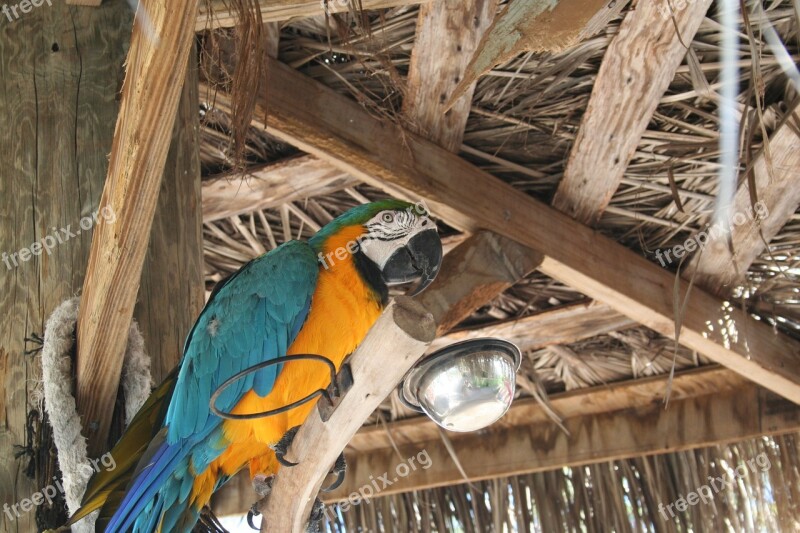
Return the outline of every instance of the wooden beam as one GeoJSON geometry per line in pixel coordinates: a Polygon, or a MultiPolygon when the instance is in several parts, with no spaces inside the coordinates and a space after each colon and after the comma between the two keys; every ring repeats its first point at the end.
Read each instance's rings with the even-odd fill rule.
{"type": "MultiPolygon", "coordinates": [[[[571,392],[551,397],[552,406],[564,417],[564,424],[571,433],[569,437],[551,422],[542,408],[532,400],[518,401],[500,422],[480,434],[447,434],[469,481],[525,474],[558,468],[678,451],[726,443],[751,438],[800,430],[800,407],[772,394],[725,369],[713,368],[692,371],[675,376],[669,407],[665,410],[662,399],[666,386],[666,376],[571,392]]],[[[325,502],[342,501],[385,473],[391,484],[375,494],[380,496],[461,483],[465,480],[439,436],[439,429],[429,420],[416,418],[360,431],[353,439],[347,453],[348,475],[343,485],[333,493],[323,495],[325,502]],[[399,463],[411,464],[407,458],[417,458],[425,451],[427,469],[417,460],[406,476],[397,475],[399,463]]]]}
{"type": "MultiPolygon", "coordinates": [[[[687,294],[685,285],[676,291],[674,276],[629,249],[514,188],[455,155],[390,122],[376,118],[357,103],[280,63],[270,62],[267,86],[268,101],[260,100],[256,116],[270,116],[267,131],[379,188],[389,184],[441,207],[434,213],[465,228],[483,227],[546,254],[539,270],[666,336],[675,337],[675,309],[680,309],[687,294]]],[[[731,309],[714,297],[694,287],[682,319],[681,343],[800,404],[800,343],[774,333],[771,328],[737,309],[731,309]],[[710,325],[721,321],[736,328],[739,334],[733,337],[710,325]]]]}
{"type": "Polygon", "coordinates": [[[359,183],[354,177],[315,157],[306,155],[292,158],[248,169],[244,175],[240,173],[230,173],[202,180],[203,221],[209,222],[262,209],[274,208],[286,203],[314,196],[329,194],[359,183]]]}
{"type": "MultiPolygon", "coordinates": [[[[326,5],[322,0],[260,0],[262,21],[267,22],[275,22],[304,17],[324,16],[326,7],[329,13],[341,13],[350,11],[350,3],[342,0],[328,0],[326,5]]],[[[208,2],[201,2],[195,26],[195,31],[227,27],[234,27],[238,22],[238,16],[228,0],[212,0],[208,2]]],[[[425,0],[360,0],[359,7],[364,11],[422,4],[425,0]]]]}
{"type": "Polygon", "coordinates": [[[683,43],[691,43],[712,1],[700,0],[686,4],[684,8],[675,10],[674,19],[664,14],[670,12],[665,0],[652,0],[647,2],[639,2],[626,16],[605,54],[563,176],[553,200],[553,207],[588,225],[594,225],[612,198],[660,100],[672,81],[687,51],[683,43]]]}
{"type": "Polygon", "coordinates": [[[606,304],[589,301],[584,301],[541,311],[521,318],[512,319],[486,326],[457,330],[438,338],[431,344],[430,351],[437,350],[455,342],[482,337],[495,337],[502,338],[514,343],[523,351],[535,350],[554,345],[571,343],[615,331],[634,327],[639,324],[634,320],[619,313],[606,304]]]}
{"type": "Polygon", "coordinates": [[[194,324],[205,302],[204,296],[202,215],[200,202],[199,117],[197,51],[192,50],[175,122],[155,213],[134,314],[145,341],[147,353],[151,360],[151,373],[155,383],[160,383],[180,361],[186,337],[194,324]]]}
{"type": "Polygon", "coordinates": [[[509,60],[525,51],[550,52],[559,52],[577,42],[598,32],[626,6],[628,0],[528,0],[508,2],[491,26],[485,33],[460,82],[451,95],[446,107],[462,96],[476,80],[496,66],[509,60]]]}
{"type": "Polygon", "coordinates": [[[324,422],[317,412],[312,412],[300,429],[290,449],[289,458],[300,464],[290,469],[284,467],[276,475],[271,492],[261,510],[263,515],[270,518],[262,521],[262,531],[268,533],[301,533],[305,531],[312,504],[329,469],[341,451],[367,418],[392,391],[403,376],[424,352],[435,335],[435,323],[432,316],[420,305],[409,298],[399,297],[392,301],[349,360],[353,378],[353,387],[345,393],[328,419],[324,422]],[[385,350],[391,346],[391,355],[385,350]],[[375,357],[383,352],[384,357],[375,357]]]}
{"type": "Polygon", "coordinates": [[[86,429],[90,456],[97,456],[105,450],[122,364],[122,360],[137,293],[171,135],[194,33],[193,26],[197,8],[197,0],[167,6],[166,0],[143,0],[141,8],[147,10],[154,31],[150,36],[140,23],[135,24],[126,66],[126,76],[109,164],[109,170],[99,208],[114,211],[116,224],[100,224],[95,229],[83,291],[77,328],[77,403],[86,429]]]}
{"type": "Polygon", "coordinates": [[[87,6],[92,7],[97,7],[101,5],[104,0],[66,0],[66,4],[69,5],[87,6]]]}
{"type": "Polygon", "coordinates": [[[725,231],[711,232],[701,255],[697,251],[688,263],[684,277],[688,279],[695,275],[695,283],[707,290],[722,297],[728,296],[733,288],[743,281],[751,263],[765,250],[764,242],[770,242],[797,210],[800,203],[800,110],[796,107],[769,141],[770,163],[763,151],[756,158],[753,169],[758,205],[756,209],[751,206],[757,201],[751,197],[748,181],[744,180],[736,192],[731,212],[734,218],[729,233],[725,231]],[[764,218],[757,223],[758,214],[764,218]],[[729,247],[729,239],[734,254],[729,247]]]}
{"type": "Polygon", "coordinates": [[[497,10],[497,0],[440,0],[426,3],[420,7],[417,25],[416,38],[410,61],[407,92],[403,102],[403,111],[412,127],[424,137],[453,152],[458,152],[461,146],[465,128],[470,112],[475,83],[471,84],[460,98],[448,110],[445,106],[456,87],[463,78],[465,70],[484,33],[491,23],[497,10]]]}

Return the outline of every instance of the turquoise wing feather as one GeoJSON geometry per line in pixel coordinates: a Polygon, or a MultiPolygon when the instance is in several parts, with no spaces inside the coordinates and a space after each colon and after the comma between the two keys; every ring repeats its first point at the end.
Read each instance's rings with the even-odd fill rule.
{"type": "MultiPolygon", "coordinates": [[[[221,287],[200,315],[188,339],[175,390],[165,421],[168,443],[203,431],[209,423],[218,423],[219,419],[212,415],[209,406],[211,394],[229,377],[267,359],[283,356],[305,321],[318,277],[318,263],[315,254],[306,243],[291,241],[246,265],[221,287]]],[[[261,397],[271,392],[279,367],[272,366],[251,374],[229,387],[217,400],[217,408],[229,412],[248,390],[254,389],[261,397]]]]}
{"type": "MultiPolygon", "coordinates": [[[[222,420],[211,412],[209,402],[214,391],[230,377],[262,361],[285,355],[306,320],[317,281],[318,265],[315,253],[307,243],[291,241],[247,264],[215,291],[188,336],[177,380],[164,421],[164,428],[153,441],[141,461],[123,501],[105,531],[152,531],[152,525],[163,519],[164,532],[182,530],[179,523],[184,512],[198,513],[199,509],[188,509],[188,499],[193,473],[201,472],[224,451],[226,445],[221,427],[222,420]]],[[[217,398],[216,405],[221,411],[231,411],[248,390],[263,396],[269,393],[281,368],[277,365],[262,369],[235,382],[217,398]]]]}

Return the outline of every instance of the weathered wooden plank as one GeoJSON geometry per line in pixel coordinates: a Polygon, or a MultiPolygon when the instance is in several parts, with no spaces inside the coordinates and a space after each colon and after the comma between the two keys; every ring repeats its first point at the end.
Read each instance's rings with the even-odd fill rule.
{"type": "Polygon", "coordinates": [[[185,340],[204,304],[202,214],[199,200],[200,191],[198,75],[195,50],[193,52],[182,91],[160,190],[134,314],[146,343],[146,348],[151,360],[151,371],[155,383],[159,383],[180,361],[185,340]]]}
{"type": "MultiPolygon", "coordinates": [[[[308,17],[324,15],[326,8],[330,14],[350,11],[350,2],[342,0],[260,0],[262,21],[267,22],[277,22],[299,17],[308,17]]],[[[212,0],[208,2],[201,2],[195,27],[195,31],[235,26],[238,21],[238,16],[227,0],[212,0]]],[[[363,11],[421,4],[425,0],[361,0],[358,4],[363,11]]]]}
{"type": "Polygon", "coordinates": [[[194,32],[193,27],[198,0],[168,6],[166,0],[144,0],[140,8],[147,11],[156,39],[140,24],[135,24],[126,65],[126,75],[109,164],[109,171],[101,199],[101,209],[111,209],[117,216],[116,225],[102,224],[97,227],[92,242],[77,328],[77,404],[84,421],[90,455],[97,455],[105,449],[128,330],[132,316],[162,177],[194,32]]]}
{"type": "Polygon", "coordinates": [[[525,51],[558,52],[600,30],[610,20],[619,14],[628,0],[544,0],[518,1],[508,2],[484,35],[460,82],[453,92],[447,104],[448,108],[456,99],[461,97],[478,78],[496,66],[509,60],[525,51]]]}
{"type": "MultiPolygon", "coordinates": [[[[564,417],[563,421],[570,434],[566,435],[548,419],[544,410],[531,400],[517,402],[501,421],[479,434],[448,434],[469,481],[517,475],[552,469],[716,445],[766,435],[798,431],[800,427],[800,407],[770,393],[726,369],[701,369],[676,376],[668,410],[663,405],[666,377],[638,380],[550,397],[553,407],[564,417]]],[[[386,472],[391,486],[382,486],[379,496],[460,483],[465,481],[439,437],[439,431],[429,419],[412,419],[361,431],[353,438],[348,454],[348,476],[341,488],[322,497],[329,502],[342,501],[386,472]],[[425,451],[427,468],[418,461],[406,476],[398,475],[397,466],[425,451]],[[400,453],[400,458],[388,439],[387,428],[400,453]]]]}
{"type": "Polygon", "coordinates": [[[445,106],[454,90],[464,76],[464,72],[482,37],[494,18],[497,8],[497,0],[441,0],[424,4],[420,7],[417,25],[416,37],[409,68],[407,92],[403,102],[403,112],[414,130],[426,138],[453,152],[458,152],[461,146],[465,128],[470,111],[475,84],[471,84],[460,98],[448,110],[445,106]]]}
{"type": "MultiPolygon", "coordinates": [[[[268,101],[260,101],[256,116],[270,116],[267,131],[379,188],[390,185],[427,200],[436,213],[448,221],[466,228],[484,227],[546,254],[539,270],[669,337],[675,337],[675,309],[680,309],[686,296],[686,286],[676,291],[673,275],[634,252],[517,190],[451,153],[391,123],[375,118],[357,103],[279,63],[271,62],[267,86],[268,101]]],[[[800,403],[800,343],[774,333],[771,328],[699,289],[693,288],[682,322],[681,343],[782,395],[800,403]],[[708,327],[720,320],[739,331],[739,336],[727,336],[725,331],[708,327]]]]}
{"type": "Polygon", "coordinates": [[[728,232],[722,227],[711,228],[702,235],[696,236],[694,242],[706,241],[702,253],[696,252],[688,262],[684,277],[688,279],[695,275],[695,283],[707,290],[725,298],[736,285],[742,282],[751,264],[765,250],[764,242],[770,242],[797,210],[800,203],[800,110],[796,108],[773,136],[769,143],[771,166],[763,152],[757,156],[753,169],[758,202],[754,210],[755,198],[751,198],[748,181],[744,179],[736,192],[731,210],[733,219],[728,232]],[[729,249],[729,238],[734,254],[729,249]]]}
{"type": "Polygon", "coordinates": [[[401,297],[392,301],[350,359],[354,385],[342,398],[328,420],[324,422],[317,412],[313,412],[300,429],[290,449],[289,456],[300,464],[290,469],[280,469],[275,478],[272,490],[261,511],[268,519],[262,521],[262,532],[301,533],[305,531],[311,507],[329,468],[364,421],[378,406],[422,354],[435,335],[436,326],[432,316],[420,305],[409,298],[401,297]],[[374,357],[388,346],[392,347],[391,358],[374,357]]]}
{"type": "Polygon", "coordinates": [[[261,209],[274,208],[286,203],[309,197],[329,194],[359,183],[354,177],[315,157],[306,155],[292,158],[250,169],[243,175],[239,173],[223,175],[206,179],[202,183],[202,202],[203,220],[207,222],[221,219],[261,209]]]}
{"type": "Polygon", "coordinates": [[[581,222],[592,225],[599,219],[617,188],[659,102],[671,82],[687,51],[684,44],[692,41],[712,1],[702,0],[688,3],[684,9],[675,10],[674,19],[664,15],[666,0],[639,2],[626,16],[605,54],[563,176],[553,200],[553,206],[581,222]]]}
{"type": "MultiPolygon", "coordinates": [[[[39,408],[35,400],[41,374],[37,357],[24,355],[24,349],[36,347],[22,340],[34,333],[42,335],[45,321],[58,304],[80,292],[90,248],[92,230],[105,175],[118,106],[117,91],[121,85],[132,16],[124,0],[108,0],[100,9],[71,9],[62,2],[41,5],[12,22],[3,15],[0,24],[0,146],[0,262],[0,408],[0,502],[12,506],[52,483],[54,461],[48,461],[47,431],[38,430],[36,435],[27,434],[28,413],[39,408]],[[28,478],[25,471],[33,457],[27,454],[17,458],[15,446],[45,447],[37,461],[35,479],[28,478]]],[[[0,532],[27,533],[42,527],[56,527],[63,523],[64,513],[56,501],[56,508],[35,507],[26,511],[0,512],[0,532]]]]}
{"type": "Polygon", "coordinates": [[[97,7],[102,4],[103,0],[66,0],[66,5],[73,5],[93,7],[97,7]]]}
{"type": "Polygon", "coordinates": [[[636,326],[636,321],[614,310],[608,305],[589,301],[585,301],[545,310],[517,319],[512,319],[491,325],[453,331],[435,340],[429,350],[434,351],[455,342],[482,337],[493,337],[502,338],[514,343],[523,351],[537,350],[547,346],[572,343],[611,332],[636,326]]]}

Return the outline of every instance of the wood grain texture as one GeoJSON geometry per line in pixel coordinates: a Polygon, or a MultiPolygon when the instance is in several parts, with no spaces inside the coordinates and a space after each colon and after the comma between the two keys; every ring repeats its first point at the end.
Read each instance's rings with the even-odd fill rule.
{"type": "Polygon", "coordinates": [[[103,0],[66,0],[66,5],[72,5],[92,7],[97,7],[102,4],[103,0]]]}
{"type": "MultiPolygon", "coordinates": [[[[261,13],[263,22],[275,22],[304,17],[324,16],[325,9],[321,0],[261,0],[261,13]]],[[[230,8],[230,3],[225,0],[210,0],[210,9],[207,2],[200,3],[195,29],[197,31],[227,27],[234,27],[238,22],[238,18],[234,10],[230,8]]],[[[361,0],[358,4],[363,11],[406,6],[411,6],[423,3],[426,0],[361,0]]],[[[342,13],[350,10],[350,3],[340,0],[328,0],[327,9],[329,13],[342,13]]]]}
{"type": "Polygon", "coordinates": [[[194,50],[188,68],[172,133],[172,138],[166,162],[141,280],[134,316],[144,337],[146,349],[151,359],[151,370],[155,384],[159,383],[180,361],[185,340],[204,304],[202,217],[200,199],[199,127],[198,78],[196,55],[194,50]]]}
{"type": "MultiPolygon", "coordinates": [[[[553,407],[564,415],[564,424],[572,435],[563,433],[533,400],[517,402],[502,420],[485,432],[464,434],[448,433],[456,454],[470,481],[530,473],[568,466],[573,467],[587,464],[704,447],[767,435],[798,431],[800,427],[800,407],[773,395],[726,369],[701,369],[676,376],[669,408],[664,408],[665,377],[652,378],[573,392],[551,397],[553,407]]],[[[371,483],[370,474],[376,479],[386,471],[392,484],[380,491],[380,496],[460,483],[465,481],[439,436],[439,430],[429,419],[406,420],[379,427],[362,429],[353,439],[347,453],[348,475],[344,484],[334,492],[323,496],[326,502],[341,501],[371,483]],[[429,468],[420,467],[420,462],[405,476],[396,476],[398,463],[410,464],[423,450],[427,452],[429,468]],[[400,454],[389,441],[387,430],[400,454]]]]}
{"type": "Polygon", "coordinates": [[[606,304],[588,301],[569,304],[542,311],[520,318],[511,319],[487,326],[456,330],[436,339],[431,345],[430,351],[437,350],[455,342],[484,337],[499,337],[514,343],[524,352],[560,344],[569,344],[614,331],[635,327],[638,323],[634,320],[614,310],[606,304]]]}
{"type": "Polygon", "coordinates": [[[421,306],[409,298],[398,297],[389,305],[349,360],[353,376],[353,386],[342,398],[328,420],[324,423],[317,412],[312,412],[297,434],[287,456],[300,464],[291,468],[281,468],[275,478],[271,493],[261,509],[262,515],[270,518],[262,521],[262,531],[268,533],[304,533],[314,499],[330,467],[351,438],[422,354],[435,335],[435,324],[432,316],[421,306]]]}
{"type": "Polygon", "coordinates": [[[238,173],[227,174],[203,180],[202,185],[203,220],[207,222],[221,219],[261,209],[274,208],[286,203],[314,196],[329,194],[354,185],[358,182],[354,177],[315,157],[306,155],[292,158],[249,169],[244,174],[238,173]]]}
{"type": "MultiPolygon", "coordinates": [[[[123,68],[133,16],[124,0],[109,0],[99,9],[71,9],[61,2],[41,6],[12,23],[0,22],[0,153],[0,253],[11,255],[48,236],[61,235],[64,242],[21,261],[0,264],[0,398],[0,503],[14,505],[52,482],[54,460],[48,463],[45,449],[37,469],[38,480],[29,479],[24,471],[31,456],[15,457],[15,446],[32,445],[25,431],[28,412],[39,407],[32,394],[41,375],[38,357],[24,355],[24,337],[43,333],[44,323],[56,306],[80,292],[90,248],[92,228],[81,230],[80,221],[97,210],[105,177],[118,105],[117,96],[123,80],[123,68]],[[66,240],[62,228],[76,235],[66,240]]],[[[43,506],[10,520],[6,513],[0,513],[0,531],[14,533],[37,531],[35,516],[43,506]]]]}
{"type": "Polygon", "coordinates": [[[194,33],[197,0],[168,5],[167,0],[144,0],[140,7],[148,12],[153,31],[150,35],[139,24],[135,24],[126,65],[126,75],[110,158],[108,175],[101,199],[101,209],[111,209],[116,216],[115,224],[98,224],[94,234],[77,326],[77,404],[83,419],[90,455],[97,455],[105,449],[121,368],[128,328],[132,317],[170,141],[194,33]]]}
{"type": "MultiPolygon", "coordinates": [[[[530,197],[457,156],[392,123],[372,117],[362,106],[284,65],[272,61],[267,84],[268,101],[260,101],[256,115],[269,115],[268,132],[379,188],[388,183],[428,201],[436,216],[469,229],[484,227],[546,255],[539,270],[668,337],[675,337],[675,308],[680,308],[687,294],[683,285],[676,291],[673,275],[618,243],[575,221],[570,217],[530,197]]],[[[682,323],[680,343],[800,404],[800,343],[773,332],[770,327],[737,310],[731,310],[720,300],[694,287],[682,323]],[[736,327],[738,337],[723,337],[719,328],[708,328],[719,320],[736,327]]]]}
{"type": "Polygon", "coordinates": [[[436,280],[416,299],[433,315],[437,325],[437,334],[444,334],[468,317],[476,310],[490,301],[536,268],[542,260],[541,254],[526,248],[509,239],[484,231],[480,231],[473,235],[446,255],[436,280]]]}
{"type": "Polygon", "coordinates": [[[424,137],[453,152],[458,152],[461,146],[465,128],[470,111],[475,84],[471,84],[460,98],[448,110],[445,106],[456,87],[463,78],[465,70],[483,35],[490,25],[497,10],[497,0],[441,0],[420,5],[415,42],[410,61],[407,91],[403,101],[403,112],[414,129],[424,137]]]}
{"type": "Polygon", "coordinates": [[[765,249],[764,242],[770,242],[795,213],[800,205],[800,111],[796,107],[769,141],[771,165],[763,152],[757,156],[753,169],[757,199],[762,205],[753,210],[756,199],[752,199],[747,180],[743,180],[736,192],[731,212],[734,219],[729,231],[705,232],[708,238],[702,254],[695,252],[687,265],[684,276],[687,280],[695,275],[695,283],[712,293],[725,297],[729,296],[733,288],[743,281],[751,264],[765,249]],[[759,213],[765,216],[757,222],[759,213]],[[729,247],[729,238],[734,254],[729,247]]]}
{"type": "Polygon", "coordinates": [[[467,92],[469,87],[480,77],[496,66],[509,60],[525,51],[558,52],[600,30],[610,20],[619,14],[626,4],[627,0],[513,0],[508,3],[485,33],[460,82],[453,92],[446,106],[450,107],[455,101],[467,92]]]}
{"type": "Polygon", "coordinates": [[[686,4],[685,9],[675,10],[675,19],[663,15],[667,0],[653,0],[638,3],[635,9],[629,11],[605,54],[563,176],[553,200],[553,207],[588,225],[594,225],[602,214],[619,185],[634,153],[661,98],[671,82],[687,51],[683,43],[691,43],[712,1],[700,0],[686,4]]]}

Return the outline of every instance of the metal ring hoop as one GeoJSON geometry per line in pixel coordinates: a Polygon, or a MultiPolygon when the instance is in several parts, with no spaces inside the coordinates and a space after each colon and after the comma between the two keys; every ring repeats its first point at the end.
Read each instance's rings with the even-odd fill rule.
{"type": "Polygon", "coordinates": [[[242,378],[261,369],[278,364],[301,360],[310,360],[323,363],[328,366],[331,376],[331,383],[335,383],[336,375],[336,368],[332,361],[323,356],[315,354],[298,354],[279,357],[259,363],[239,372],[227,380],[215,390],[210,399],[209,406],[212,413],[221,418],[231,420],[250,420],[264,418],[285,412],[304,404],[321,395],[327,395],[326,389],[320,389],[313,392],[301,399],[284,406],[274,409],[257,413],[237,414],[221,411],[215,405],[218,397],[231,385],[242,378]]]}

